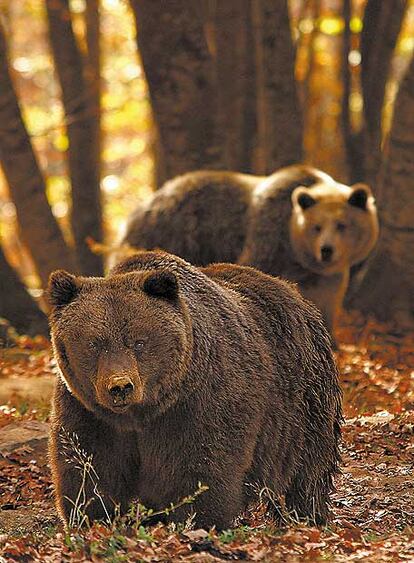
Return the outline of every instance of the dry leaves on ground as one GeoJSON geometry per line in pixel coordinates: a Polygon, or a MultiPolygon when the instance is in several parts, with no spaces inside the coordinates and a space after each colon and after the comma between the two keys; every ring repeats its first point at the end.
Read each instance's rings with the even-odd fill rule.
{"type": "MultiPolygon", "coordinates": [[[[346,317],[339,331],[340,349],[337,354],[344,394],[344,408],[347,419],[343,429],[343,456],[342,473],[337,480],[337,491],[333,496],[334,520],[328,528],[321,530],[296,524],[281,530],[274,529],[260,512],[251,514],[250,525],[223,532],[196,530],[174,532],[166,526],[110,529],[97,524],[82,534],[65,535],[59,525],[36,526],[19,537],[14,534],[0,533],[0,552],[5,561],[189,561],[198,562],[244,560],[249,561],[269,560],[298,561],[370,561],[375,562],[414,561],[414,484],[412,476],[414,467],[414,339],[412,334],[399,333],[394,327],[382,325],[353,314],[346,317]]],[[[51,488],[47,468],[30,460],[30,451],[23,449],[0,459],[0,492],[2,503],[10,513],[23,509],[46,513],[52,509],[51,488]]],[[[2,378],[30,371],[34,377],[54,373],[49,351],[44,342],[34,345],[27,339],[25,345],[1,360],[2,378]]],[[[21,416],[16,409],[3,407],[0,413],[0,427],[21,416]]],[[[28,409],[23,418],[37,417],[36,409],[28,409]]]]}

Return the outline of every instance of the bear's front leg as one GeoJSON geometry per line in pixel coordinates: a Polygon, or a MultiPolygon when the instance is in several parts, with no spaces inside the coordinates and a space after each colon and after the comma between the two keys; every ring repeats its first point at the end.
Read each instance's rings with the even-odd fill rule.
{"type": "MultiPolygon", "coordinates": [[[[171,514],[171,520],[177,523],[182,523],[192,516],[196,528],[202,528],[207,530],[214,526],[220,530],[229,528],[232,526],[235,519],[245,508],[245,499],[242,479],[237,478],[226,482],[213,479],[201,478],[200,483],[208,485],[208,490],[200,494],[194,503],[182,506],[171,514]]],[[[195,484],[193,490],[198,489],[195,484]]]]}
{"type": "Polygon", "coordinates": [[[62,382],[58,381],[55,391],[54,404],[49,445],[49,452],[58,512],[66,524],[78,525],[97,520],[110,521],[117,512],[118,507],[122,513],[127,510],[129,503],[136,494],[136,486],[139,470],[139,457],[136,436],[130,433],[120,433],[87,410],[68,390],[62,382]]]}
{"type": "Polygon", "coordinates": [[[338,274],[318,276],[317,281],[313,280],[312,283],[306,283],[300,286],[300,290],[304,297],[314,303],[321,312],[325,324],[331,336],[334,347],[336,347],[335,334],[336,317],[342,306],[343,299],[348,283],[348,274],[343,272],[338,274]]]}
{"type": "Polygon", "coordinates": [[[76,433],[69,433],[61,427],[54,427],[52,431],[49,443],[49,450],[52,469],[52,473],[55,490],[56,505],[60,516],[66,525],[70,527],[77,527],[90,524],[97,519],[109,523],[115,514],[116,504],[110,497],[101,490],[101,484],[99,476],[100,469],[93,457],[83,447],[76,433]]]}

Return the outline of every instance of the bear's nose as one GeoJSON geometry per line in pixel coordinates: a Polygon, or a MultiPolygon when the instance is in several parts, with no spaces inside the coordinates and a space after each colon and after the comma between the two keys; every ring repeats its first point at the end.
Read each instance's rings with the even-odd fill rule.
{"type": "Polygon", "coordinates": [[[112,378],[112,379],[108,387],[109,394],[111,395],[112,399],[114,405],[121,405],[126,403],[128,398],[134,390],[134,385],[129,377],[121,376],[112,378]]]}
{"type": "Polygon", "coordinates": [[[332,258],[333,254],[333,247],[329,245],[325,245],[321,247],[321,257],[323,262],[330,262],[332,258]]]}

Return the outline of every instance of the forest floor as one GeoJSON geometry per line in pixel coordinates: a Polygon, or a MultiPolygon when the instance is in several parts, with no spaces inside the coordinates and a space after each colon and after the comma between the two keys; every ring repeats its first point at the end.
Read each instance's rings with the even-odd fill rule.
{"type": "Polygon", "coordinates": [[[353,315],[344,318],[338,336],[340,348],[337,354],[344,394],[345,423],[343,429],[343,453],[342,474],[336,479],[337,490],[333,498],[334,518],[330,525],[322,530],[294,523],[283,529],[275,529],[258,508],[247,516],[242,526],[223,532],[185,529],[177,530],[161,525],[146,527],[137,522],[133,526],[120,521],[108,528],[98,524],[81,533],[74,530],[69,534],[62,529],[53,507],[52,490],[45,451],[44,421],[48,419],[51,382],[55,376],[49,348],[45,341],[21,338],[18,348],[0,351],[0,388],[8,390],[8,403],[0,407],[0,563],[11,561],[114,561],[188,561],[201,562],[238,560],[253,561],[414,561],[414,336],[396,331],[392,326],[380,325],[353,315]],[[35,425],[40,437],[11,450],[1,449],[1,439],[12,425],[35,425]]]}

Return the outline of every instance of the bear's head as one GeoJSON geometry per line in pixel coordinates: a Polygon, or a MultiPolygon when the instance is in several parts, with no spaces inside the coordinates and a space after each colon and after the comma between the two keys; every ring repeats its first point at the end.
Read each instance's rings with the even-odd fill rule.
{"type": "Polygon", "coordinates": [[[180,294],[179,282],[174,271],[151,270],[122,273],[103,278],[76,277],[64,271],[57,271],[51,274],[48,290],[48,296],[51,307],[50,324],[55,357],[63,380],[70,392],[89,410],[117,424],[121,417],[139,419],[151,413],[157,414],[176,401],[191,358],[192,346],[192,329],[187,307],[180,294]]]}
{"type": "Polygon", "coordinates": [[[318,183],[310,187],[301,186],[295,189],[292,194],[292,212],[290,222],[290,241],[297,260],[306,268],[323,275],[329,275],[342,272],[351,266],[360,262],[366,258],[373,248],[378,238],[378,221],[375,200],[369,187],[364,184],[357,184],[350,187],[333,181],[318,183]]]}

